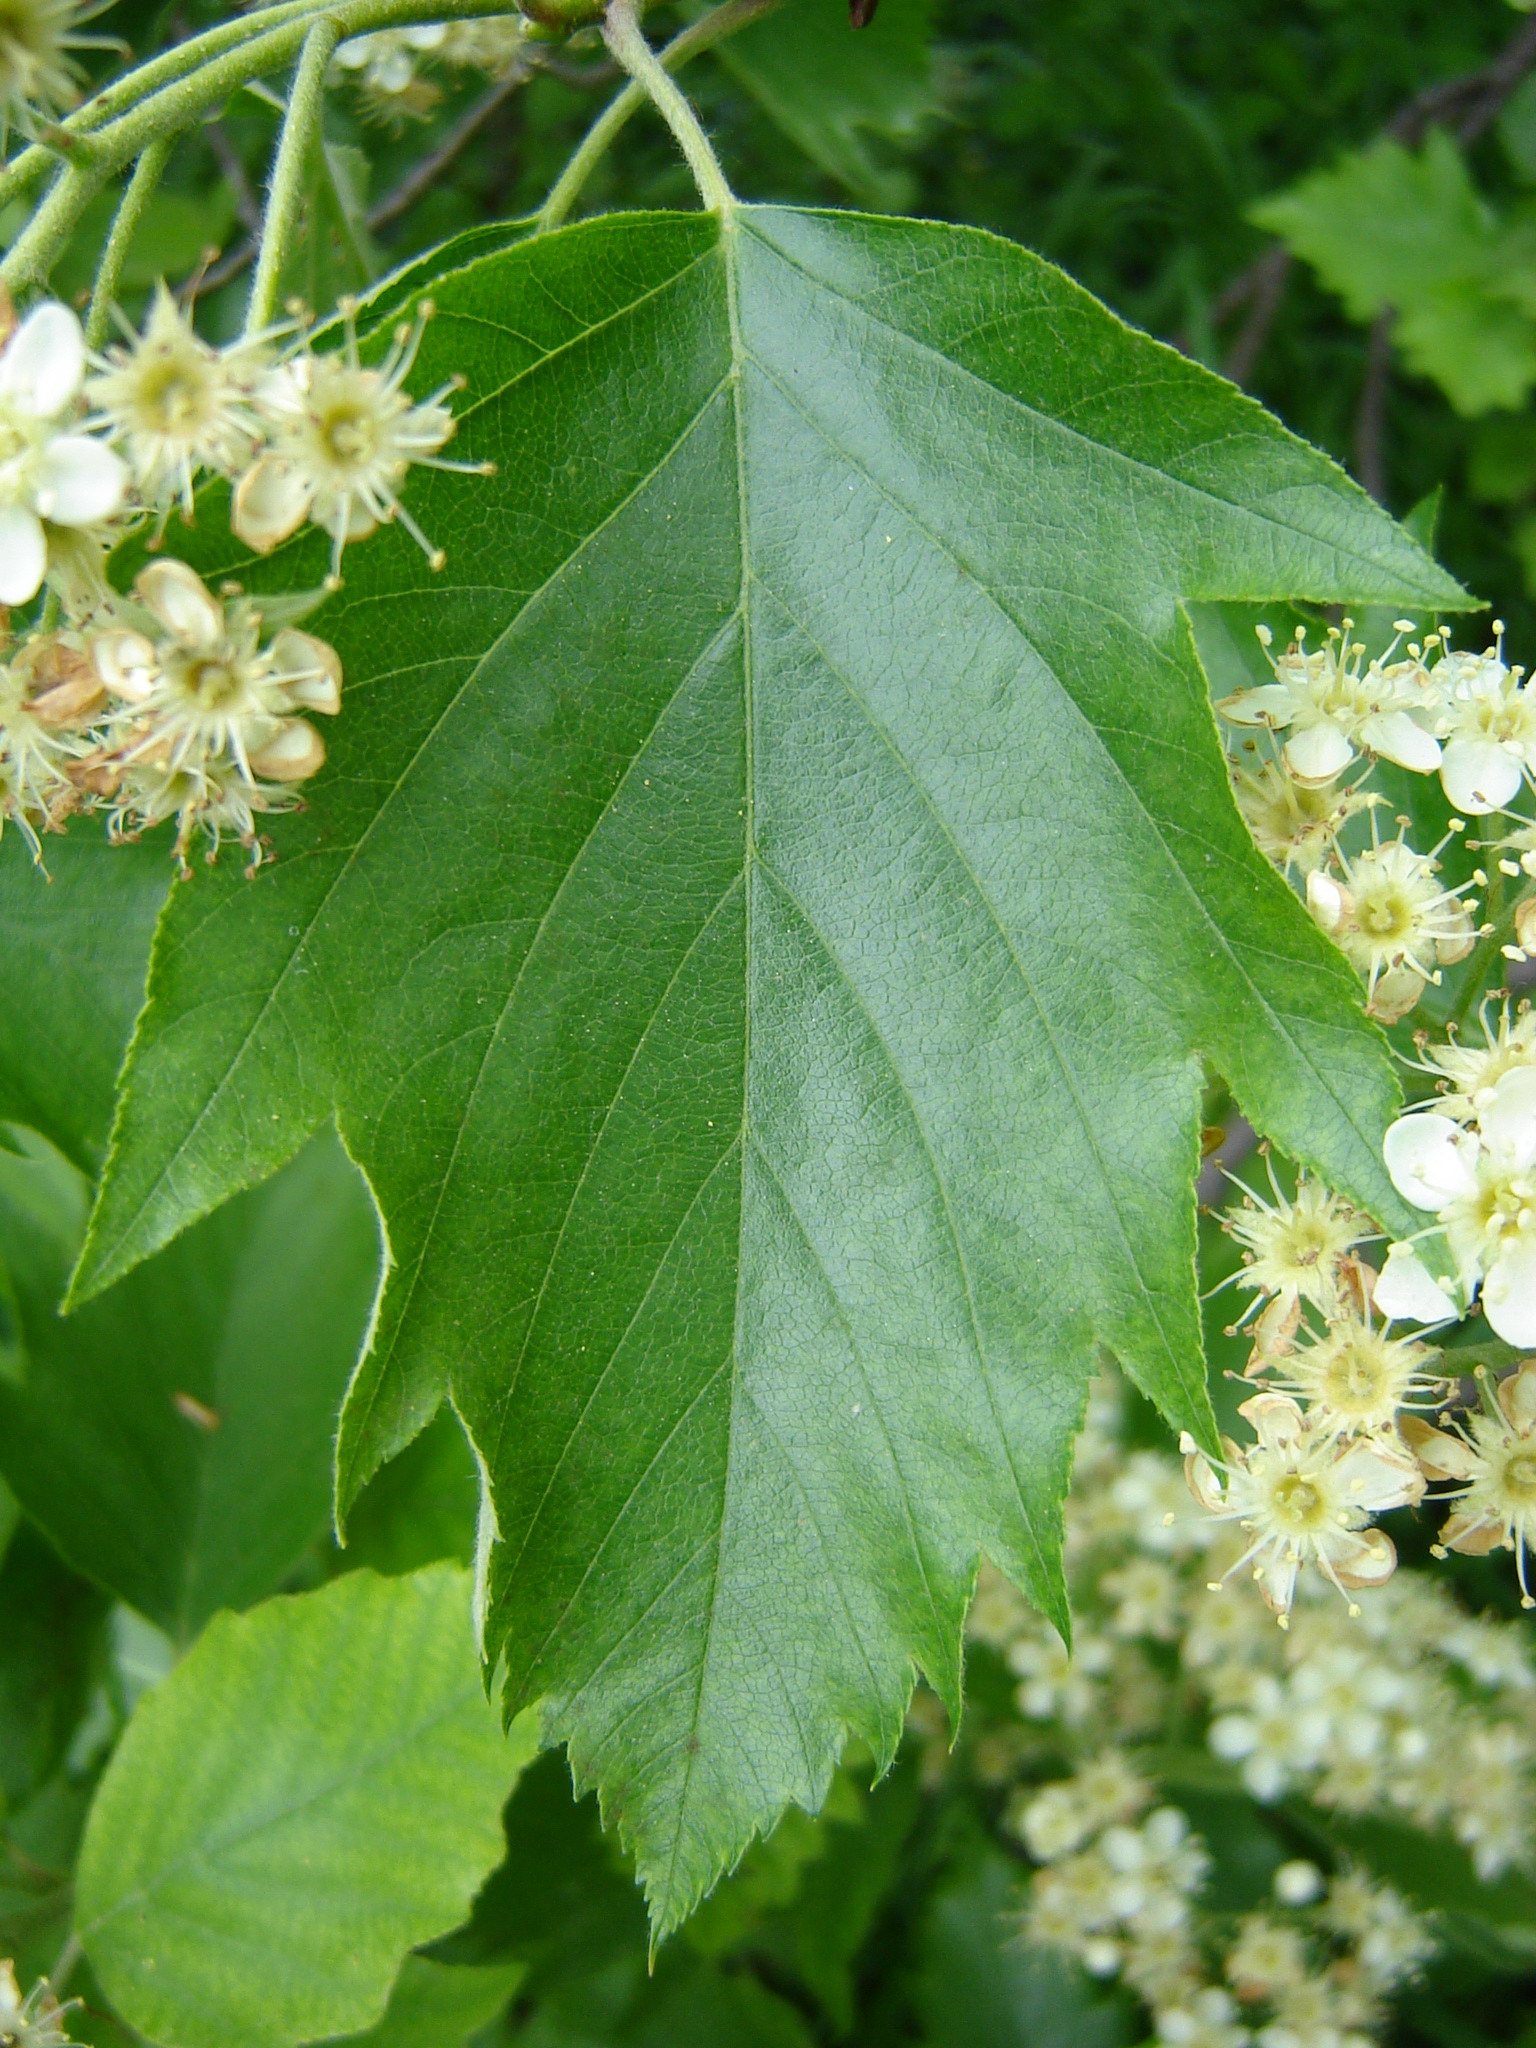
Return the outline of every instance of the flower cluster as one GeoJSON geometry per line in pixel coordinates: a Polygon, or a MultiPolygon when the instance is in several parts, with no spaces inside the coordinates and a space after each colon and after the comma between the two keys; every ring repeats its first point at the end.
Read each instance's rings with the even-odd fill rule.
{"type": "Polygon", "coordinates": [[[103,811],[115,840],[175,818],[175,854],[183,869],[194,832],[236,836],[258,865],[264,853],[257,820],[297,804],[299,788],[324,764],[325,746],[311,719],[340,711],[341,665],[332,648],[296,625],[324,591],[257,600],[228,584],[216,595],[182,562],[154,558],[128,598],[116,594],[104,573],[109,550],[136,523],[149,523],[155,549],[175,508],[190,517],[199,480],[216,475],[232,484],[232,529],[253,552],[267,554],[309,522],[331,536],[330,588],[339,582],[343,550],[390,521],[401,524],[437,567],[443,560],[401,501],[409,469],[417,465],[484,473],[484,465],[450,462],[440,452],[455,429],[447,401],[457,379],[418,402],[405,389],[432,306],[399,327],[379,364],[362,361],[350,304],[343,312],[341,346],[327,351],[298,323],[221,348],[206,343],[162,286],[140,332],[90,358],[75,314],[46,301],[0,336],[0,606],[27,606],[48,586],[43,618],[0,646],[0,826],[11,819],[40,854],[40,837],[83,808],[103,811]]]}
{"type": "Polygon", "coordinates": [[[440,102],[443,92],[424,71],[432,65],[450,72],[475,71],[497,82],[522,76],[532,67],[528,22],[518,13],[373,32],[341,42],[332,59],[332,75],[354,84],[364,116],[397,132],[408,120],[426,118],[440,102]]]}
{"type": "MultiPolygon", "coordinates": [[[[1066,1952],[1092,1974],[1124,1983],[1151,2009],[1154,2041],[1170,2048],[1372,2048],[1389,2026],[1391,2002],[1418,1974],[1437,1946],[1432,1920],[1347,1855],[1297,1860],[1290,1818],[1264,1819],[1283,1802],[1309,1801],[1319,1822],[1373,1815],[1460,1843],[1485,1881],[1532,1860],[1536,1842],[1536,1673],[1520,1625],[1470,1613],[1425,1570],[1399,1571],[1350,1617],[1319,1574],[1296,1583],[1289,1630],[1276,1630],[1259,1602],[1212,1593],[1246,1546],[1192,1502],[1171,1454],[1125,1445],[1126,1403],[1115,1380],[1097,1382],[1066,1508],[1066,1553],[1074,1622],[1074,1653],[998,1574],[984,1568],[968,1630],[1014,1677],[1012,1714],[979,1705],[962,1756],[998,1794],[1004,1832],[1035,1866],[1020,1920],[1025,1939],[1066,1952]],[[1267,1900],[1215,1883],[1179,1788],[1212,1789],[1213,1773],[1255,1803],[1255,1840],[1272,1842],[1273,1880],[1267,1900]]],[[[933,1769],[956,1768],[933,1740],[933,1769]]]]}
{"type": "MultiPolygon", "coordinates": [[[[1536,1524],[1536,1365],[1486,1391],[1482,1411],[1436,1428],[1423,1412],[1445,1406],[1455,1390],[1418,1334],[1480,1310],[1496,1334],[1514,1347],[1536,1347],[1536,1017],[1504,996],[1484,999],[1475,1034],[1417,1035],[1417,1066],[1438,1088],[1388,1129],[1384,1162],[1400,1196],[1427,1217],[1423,1231],[1389,1244],[1378,1271],[1360,1256],[1365,1225],[1340,1198],[1303,1176],[1293,1195],[1249,1200],[1226,1224],[1242,1248],[1255,1346],[1248,1371],[1265,1385],[1241,1410],[1258,1440],[1216,1464],[1190,1445],[1190,1483],[1208,1511],[1240,1521],[1249,1541],[1241,1558],[1284,1617],[1298,1567],[1310,1561],[1349,1594],[1391,1572],[1391,1548],[1369,1517],[1416,1501],[1427,1482],[1457,1489],[1442,1543],[1464,1551],[1511,1548],[1527,1601],[1527,1552],[1536,1524]]],[[[1443,886],[1438,861],[1466,818],[1427,854],[1378,830],[1379,793],[1367,787],[1376,759],[1439,779],[1446,800],[1469,818],[1506,811],[1536,779],[1536,695],[1505,657],[1502,625],[1480,655],[1453,649],[1443,631],[1416,638],[1408,620],[1374,659],[1346,621],[1314,649],[1301,629],[1282,655],[1260,629],[1274,681],[1227,697],[1217,708],[1234,733],[1233,787],[1257,843],[1363,977],[1368,1010],[1394,1023],[1483,938],[1489,954],[1522,963],[1536,937],[1536,895],[1505,902],[1509,883],[1536,878],[1536,825],[1512,815],[1494,875],[1481,868],[1456,887],[1443,886]],[[1477,926],[1471,890],[1485,891],[1489,921],[1477,926]]]]}
{"type": "Polygon", "coordinates": [[[1370,2048],[1387,1996],[1417,1972],[1436,1946],[1426,1924],[1394,1889],[1346,1866],[1328,1883],[1315,1865],[1297,1859],[1276,1868],[1272,1904],[1225,1924],[1198,1909],[1211,1861],[1180,1808],[1164,1804],[1133,1825],[1152,1795],[1121,1753],[1111,1750],[1083,1763],[1072,1777],[1047,1783],[1020,1805],[1015,1826],[1038,1864],[1022,1923],[1027,1941],[1067,1952],[1096,1977],[1117,1976],[1151,2008],[1157,2044],[1181,2048],[1370,2048]]]}

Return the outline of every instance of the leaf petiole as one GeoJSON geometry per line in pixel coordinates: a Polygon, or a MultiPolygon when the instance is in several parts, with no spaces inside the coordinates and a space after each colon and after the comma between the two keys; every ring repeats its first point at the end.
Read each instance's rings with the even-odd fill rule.
{"type": "Polygon", "coordinates": [[[602,29],[609,50],[666,120],[692,172],[705,210],[728,217],[736,204],[719,162],[692,107],[646,41],[632,0],[611,0],[602,29]]]}
{"type": "MultiPolygon", "coordinates": [[[[546,233],[564,224],[594,168],[632,116],[650,97],[644,87],[632,77],[593,124],[557,181],[538,217],[537,232],[546,233]]],[[[684,63],[753,22],[777,10],[784,0],[727,0],[684,29],[656,55],[656,62],[670,72],[680,69],[684,63]]]]}

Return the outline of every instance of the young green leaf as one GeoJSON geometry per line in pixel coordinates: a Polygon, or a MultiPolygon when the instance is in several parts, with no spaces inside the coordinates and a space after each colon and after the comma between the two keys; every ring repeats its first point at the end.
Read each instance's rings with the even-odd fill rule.
{"type": "Polygon", "coordinates": [[[15,1287],[24,1356],[21,1372],[0,1378],[0,1470],[67,1560],[183,1642],[218,1608],[245,1605],[274,1590],[326,1525],[335,1419],[365,1336],[379,1275],[378,1227],[366,1191],[332,1134],[318,1138],[275,1179],[218,1210],[107,1294],[65,1318],[56,1309],[80,1241],[89,1189],[57,1154],[0,1155],[0,1253],[15,1287]]]}
{"type": "MultiPolygon", "coordinates": [[[[621,217],[522,244],[446,278],[420,376],[469,375],[465,452],[497,461],[494,480],[425,479],[413,507],[453,564],[445,584],[393,533],[360,548],[321,626],[343,652],[351,697],[307,814],[277,823],[283,858],[251,882],[221,871],[174,895],[80,1286],[100,1287],[336,1115],[382,1206],[396,1269],[341,1432],[342,1502],[434,1412],[448,1379],[485,1462],[494,1509],[485,1648],[507,1659],[509,1705],[537,1699],[634,1847],[659,1926],[671,1926],[790,1799],[817,1804],[848,1729],[890,1756],[916,1665],[958,1706],[961,1615],[983,1549],[1065,1625],[1057,1513],[1089,1370],[1107,1345],[1172,1418],[1210,1436],[1193,1276],[1199,1058],[1219,1067],[1256,1123],[1395,1228],[1410,1227],[1379,1158],[1398,1088],[1350,973],[1252,847],[1235,811],[1182,601],[1300,596],[1456,606],[1463,594],[1371,501],[1229,386],[1130,330],[1039,258],[967,229],[752,209],[730,218],[621,217]]],[[[316,582],[317,560],[294,549],[277,572],[316,582]]]]}
{"type": "Polygon", "coordinates": [[[482,1686],[471,1623],[469,1574],[443,1565],[404,1579],[352,1572],[317,1592],[273,1601],[244,1616],[220,1616],[177,1669],[142,1701],[102,1782],[88,1825],[77,1878],[77,1929],[108,1996],[134,2027],[177,2048],[280,2048],[377,2024],[406,1950],[453,1927],[502,1853],[501,1805],[534,1744],[531,1722],[521,1721],[505,1739],[482,1686]]]}

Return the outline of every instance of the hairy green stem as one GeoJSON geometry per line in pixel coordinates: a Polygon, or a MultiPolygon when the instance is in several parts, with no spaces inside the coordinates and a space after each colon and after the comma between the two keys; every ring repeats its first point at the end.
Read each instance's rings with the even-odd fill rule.
{"type": "Polygon", "coordinates": [[[311,147],[320,130],[326,69],[339,37],[335,19],[324,16],[309,28],[291,90],[273,164],[256,265],[246,310],[245,331],[249,336],[268,326],[275,311],[281,274],[300,216],[307,163],[311,147]]]}
{"type": "Polygon", "coordinates": [[[85,337],[88,348],[98,348],[106,337],[113,302],[116,296],[125,259],[144,212],[159,182],[177,138],[167,134],[150,145],[140,158],[119,203],[98,267],[85,324],[85,337]]]}
{"type": "MultiPolygon", "coordinates": [[[[43,283],[90,196],[162,135],[187,129],[253,79],[282,70],[296,59],[319,10],[307,5],[302,8],[277,8],[242,18],[240,40],[220,50],[81,138],[85,156],[74,156],[54,182],[19,241],[0,264],[0,280],[13,289],[43,283]]],[[[479,18],[507,12],[504,0],[405,0],[345,0],[325,11],[338,40],[391,26],[429,19],[479,18]]],[[[38,180],[30,172],[17,182],[30,150],[0,177],[0,204],[27,193],[38,180]]],[[[41,153],[43,171],[58,164],[56,154],[41,153]]],[[[201,37],[186,49],[205,45],[201,37]]]]}
{"type": "Polygon", "coordinates": [[[0,281],[14,291],[44,281],[87,205],[111,174],[111,167],[94,159],[66,165],[0,265],[0,281]]]}
{"type": "MultiPolygon", "coordinates": [[[[544,233],[564,224],[598,161],[633,115],[648,101],[650,95],[638,81],[632,79],[607,106],[588,132],[556,182],[538,216],[537,232],[544,233]]],[[[677,70],[692,57],[783,5],[783,0],[727,0],[683,30],[657,54],[657,61],[669,71],[677,70]]]]}
{"type": "Polygon", "coordinates": [[[281,4],[258,10],[182,42],[142,64],[98,92],[66,118],[52,125],[45,138],[20,153],[0,174],[0,205],[29,193],[57,167],[61,155],[67,160],[84,159],[92,147],[93,132],[158,90],[195,71],[212,59],[287,21],[304,19],[324,10],[330,0],[284,0],[281,4]]]}
{"type": "Polygon", "coordinates": [[[604,22],[604,40],[615,58],[663,115],[688,164],[706,211],[728,216],[736,205],[722,169],[692,107],[650,47],[641,30],[633,0],[611,0],[604,22]]]}

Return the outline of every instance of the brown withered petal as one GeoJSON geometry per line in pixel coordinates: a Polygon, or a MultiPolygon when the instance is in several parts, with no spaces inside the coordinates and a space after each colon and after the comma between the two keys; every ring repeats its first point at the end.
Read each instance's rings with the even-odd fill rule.
{"type": "Polygon", "coordinates": [[[249,757],[253,774],[278,782],[296,782],[305,780],[317,772],[325,760],[325,746],[318,733],[302,719],[284,720],[273,738],[261,749],[249,757]]]}

